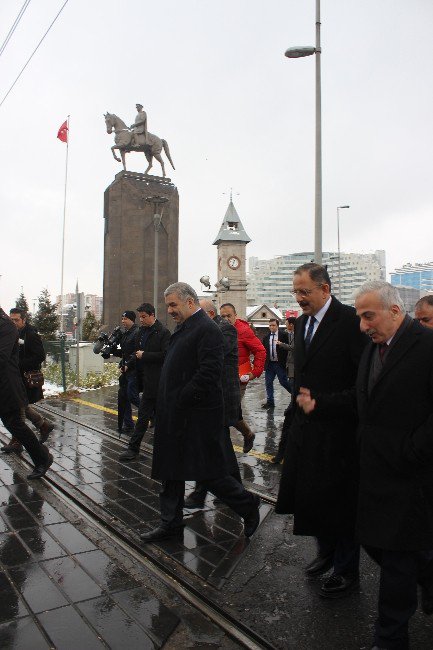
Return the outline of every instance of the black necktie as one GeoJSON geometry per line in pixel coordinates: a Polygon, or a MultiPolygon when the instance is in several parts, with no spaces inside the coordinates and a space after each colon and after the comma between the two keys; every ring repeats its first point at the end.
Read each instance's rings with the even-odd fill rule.
{"type": "Polygon", "coordinates": [[[307,333],[305,339],[305,348],[307,351],[311,343],[311,338],[312,340],[314,326],[316,322],[316,320],[314,316],[310,316],[310,321],[308,326],[307,333]]]}

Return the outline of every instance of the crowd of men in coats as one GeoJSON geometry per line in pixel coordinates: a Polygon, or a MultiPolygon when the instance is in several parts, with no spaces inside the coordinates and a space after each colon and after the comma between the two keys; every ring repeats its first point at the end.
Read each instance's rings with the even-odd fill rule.
{"type": "MultiPolygon", "coordinates": [[[[244,450],[251,450],[255,436],[242,417],[241,396],[248,382],[259,376],[265,366],[267,399],[263,407],[272,409],[274,377],[294,396],[286,413],[279,453],[284,459],[276,513],[294,515],[293,533],[317,538],[317,554],[304,570],[310,578],[326,574],[319,593],[324,598],[341,598],[359,586],[361,545],[380,568],[379,603],[372,649],[407,650],[409,643],[408,623],[417,608],[419,586],[423,612],[433,614],[433,330],[433,300],[429,296],[418,301],[414,320],[407,315],[397,289],[386,282],[368,282],[355,292],[355,308],[342,304],[331,294],[331,281],[325,267],[311,262],[298,268],[293,275],[293,293],[303,313],[280,334],[278,323],[272,320],[263,346],[230,302],[221,307],[219,316],[211,300],[199,301],[194,289],[182,281],[169,286],[164,293],[167,311],[177,324],[173,335],[156,319],[153,306],[145,302],[138,310],[141,327],[135,329],[135,312],[124,312],[126,332],[134,328],[122,373],[140,378],[137,393],[143,390],[138,419],[122,461],[136,458],[146,428],[154,416],[155,424],[152,477],[161,482],[159,526],[140,536],[145,543],[183,535],[183,507],[202,508],[208,490],[243,518],[245,535],[250,537],[260,524],[259,498],[244,488],[230,438],[230,426],[235,426],[244,436],[244,450]],[[196,481],[196,488],[185,502],[185,481],[196,481]]],[[[5,425],[28,450],[38,471],[51,463],[46,448],[26,433],[24,386],[10,381],[18,369],[18,336],[16,327],[2,311],[0,315],[0,415],[5,425]]],[[[120,387],[123,399],[135,394],[128,379],[120,387]]],[[[131,424],[127,417],[119,425],[131,424]]]]}

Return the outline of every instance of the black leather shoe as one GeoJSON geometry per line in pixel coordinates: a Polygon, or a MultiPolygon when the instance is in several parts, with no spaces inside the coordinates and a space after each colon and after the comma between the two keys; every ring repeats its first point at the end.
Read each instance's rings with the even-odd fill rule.
{"type": "Polygon", "coordinates": [[[327,572],[333,565],[333,554],[326,556],[317,555],[312,562],[307,565],[304,570],[305,574],[309,576],[316,576],[321,575],[327,572]]]}
{"type": "Polygon", "coordinates": [[[255,438],[255,434],[251,432],[251,434],[245,437],[244,438],[243,453],[248,453],[253,447],[255,438]]]}
{"type": "Polygon", "coordinates": [[[433,580],[428,584],[421,586],[421,603],[422,611],[427,615],[433,614],[433,580]]]}
{"type": "Polygon", "coordinates": [[[252,510],[244,519],[244,533],[245,537],[251,537],[257,529],[260,523],[260,514],[259,510],[260,502],[260,498],[255,494],[254,500],[255,502],[252,510]]]}
{"type": "Polygon", "coordinates": [[[119,457],[119,461],[125,462],[126,461],[130,461],[138,458],[139,457],[139,453],[131,449],[128,449],[122,453],[119,457]]]}
{"type": "Polygon", "coordinates": [[[194,497],[194,493],[191,493],[184,501],[184,508],[189,509],[201,509],[204,507],[205,499],[201,498],[194,497]]]}
{"type": "Polygon", "coordinates": [[[264,409],[274,409],[275,405],[274,403],[266,402],[262,405],[263,410],[264,409]]]}
{"type": "Polygon", "coordinates": [[[359,575],[349,576],[345,576],[334,574],[332,574],[322,585],[319,592],[320,596],[324,598],[339,598],[344,596],[350,592],[359,585],[359,575]]]}
{"type": "Polygon", "coordinates": [[[173,527],[169,527],[159,526],[152,530],[142,534],[140,536],[141,541],[144,543],[154,542],[177,537],[181,537],[183,533],[183,526],[173,527]]]}
{"type": "Polygon", "coordinates": [[[43,477],[53,462],[53,456],[49,453],[46,460],[44,463],[37,466],[34,469],[27,477],[29,480],[35,479],[39,479],[43,477]]]}
{"type": "Polygon", "coordinates": [[[54,430],[54,424],[46,420],[44,420],[40,428],[39,429],[40,434],[39,439],[40,443],[44,443],[48,438],[50,433],[54,430]]]}

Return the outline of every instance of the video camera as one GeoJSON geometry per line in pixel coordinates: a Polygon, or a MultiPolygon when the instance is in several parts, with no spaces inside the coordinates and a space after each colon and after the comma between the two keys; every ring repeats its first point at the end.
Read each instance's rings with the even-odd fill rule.
{"type": "Polygon", "coordinates": [[[96,354],[101,354],[103,358],[109,358],[109,357],[117,347],[123,334],[121,327],[117,325],[114,329],[110,335],[102,332],[99,336],[93,347],[93,352],[96,354]]]}

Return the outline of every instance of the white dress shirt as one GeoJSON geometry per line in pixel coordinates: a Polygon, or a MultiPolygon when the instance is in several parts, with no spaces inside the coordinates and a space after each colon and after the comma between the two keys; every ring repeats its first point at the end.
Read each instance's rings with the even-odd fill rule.
{"type": "MultiPolygon", "coordinates": [[[[314,315],[315,321],[310,341],[313,338],[321,321],[322,321],[331,303],[332,297],[330,296],[328,300],[318,312],[314,315]]],[[[304,333],[304,339],[306,336],[311,317],[309,317],[306,322],[304,333]]]]}

